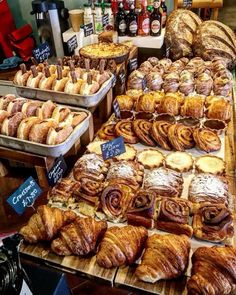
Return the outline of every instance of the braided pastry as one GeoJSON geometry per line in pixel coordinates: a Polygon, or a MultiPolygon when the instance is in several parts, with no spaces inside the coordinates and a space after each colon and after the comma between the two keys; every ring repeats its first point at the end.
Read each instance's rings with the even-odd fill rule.
{"type": "Polygon", "coordinates": [[[168,130],[168,137],[170,142],[174,149],[179,151],[183,151],[186,149],[190,149],[194,147],[193,132],[192,128],[184,125],[182,124],[180,124],[176,123],[178,124],[173,124],[168,130]]]}
{"type": "Polygon", "coordinates": [[[219,137],[214,131],[208,129],[200,128],[196,128],[193,133],[193,137],[195,141],[198,148],[206,152],[211,152],[220,150],[221,146],[221,141],[219,137]]]}
{"type": "Polygon", "coordinates": [[[168,130],[169,128],[172,124],[166,121],[163,121],[162,120],[154,122],[150,131],[152,136],[156,142],[159,146],[166,150],[171,150],[171,146],[168,137],[168,130]]]}
{"type": "Polygon", "coordinates": [[[99,130],[98,134],[98,137],[103,140],[111,140],[115,138],[115,124],[111,123],[113,124],[108,124],[101,126],[103,127],[99,130]]]}
{"type": "Polygon", "coordinates": [[[139,140],[134,131],[133,130],[133,124],[131,121],[127,120],[122,120],[118,122],[115,127],[115,133],[117,136],[121,136],[124,138],[124,142],[134,144],[139,142],[139,140]]]}
{"type": "Polygon", "coordinates": [[[137,119],[133,121],[133,127],[134,131],[139,139],[144,143],[148,145],[153,147],[157,145],[150,135],[150,130],[152,127],[152,123],[146,120],[142,119],[137,119]]]}

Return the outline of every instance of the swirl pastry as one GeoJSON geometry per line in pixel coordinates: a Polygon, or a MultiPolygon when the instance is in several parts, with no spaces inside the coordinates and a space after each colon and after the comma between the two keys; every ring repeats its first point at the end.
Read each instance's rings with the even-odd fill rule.
{"type": "Polygon", "coordinates": [[[229,199],[229,190],[228,183],[225,177],[221,176],[218,176],[207,173],[199,173],[198,175],[194,176],[194,177],[191,182],[189,188],[189,200],[196,203],[205,202],[210,202],[216,204],[226,204],[227,206],[229,199]]]}
{"type": "Polygon", "coordinates": [[[168,137],[171,144],[174,149],[178,151],[185,151],[186,149],[190,149],[194,147],[193,132],[192,128],[184,125],[185,124],[181,124],[177,123],[172,125],[171,125],[169,129],[168,130],[168,137]]]}
{"type": "Polygon", "coordinates": [[[143,190],[139,190],[134,196],[131,202],[126,214],[128,223],[129,224],[137,226],[143,226],[149,229],[154,227],[154,220],[156,200],[155,195],[152,191],[143,190]]]}
{"type": "Polygon", "coordinates": [[[178,73],[174,72],[170,72],[170,73],[165,75],[164,78],[164,82],[162,86],[165,93],[172,92],[177,92],[179,87],[179,77],[178,73]]]}
{"type": "Polygon", "coordinates": [[[194,92],[194,87],[195,89],[193,74],[185,70],[181,72],[180,76],[180,80],[179,91],[185,95],[189,95],[190,93],[194,92]]]}
{"type": "Polygon", "coordinates": [[[198,128],[194,130],[193,135],[194,140],[199,149],[209,153],[210,152],[217,151],[221,149],[221,141],[218,135],[213,131],[208,129],[202,128],[198,128]]]}
{"type": "Polygon", "coordinates": [[[171,150],[171,146],[168,137],[168,129],[170,128],[171,124],[170,122],[160,120],[153,123],[151,131],[151,134],[154,139],[159,146],[166,150],[171,150]]]}
{"type": "Polygon", "coordinates": [[[147,85],[148,89],[152,91],[152,90],[155,91],[160,90],[163,82],[162,75],[160,73],[156,72],[150,72],[146,77],[147,81],[147,85]]]}
{"type": "Polygon", "coordinates": [[[137,101],[136,104],[135,108],[136,112],[147,112],[154,113],[155,111],[156,103],[153,97],[153,95],[149,94],[144,94],[140,96],[137,101]]]}
{"type": "Polygon", "coordinates": [[[155,142],[150,135],[150,130],[152,127],[152,123],[146,120],[142,119],[137,119],[133,121],[133,129],[136,135],[141,141],[143,143],[149,146],[153,146],[152,147],[156,146],[156,144],[155,142]]]}
{"type": "Polygon", "coordinates": [[[175,116],[179,115],[180,108],[182,103],[183,103],[183,98],[177,94],[173,93],[169,93],[162,99],[161,99],[160,103],[157,109],[158,111],[158,113],[164,113],[169,114],[175,116]]]}
{"type": "Polygon", "coordinates": [[[207,96],[210,95],[211,91],[213,87],[213,81],[210,75],[205,72],[199,74],[195,81],[196,91],[199,94],[207,96]]]}
{"type": "Polygon", "coordinates": [[[181,173],[186,172],[193,168],[193,159],[191,155],[185,152],[175,151],[177,152],[168,153],[170,154],[166,155],[165,161],[165,165],[166,167],[176,171],[181,172],[181,173]]]}
{"type": "Polygon", "coordinates": [[[180,235],[180,234],[184,234],[190,237],[191,237],[193,233],[193,229],[192,228],[188,223],[189,223],[189,219],[192,209],[191,202],[188,201],[183,199],[177,198],[163,198],[160,202],[156,226],[157,228],[158,229],[172,233],[180,235]]]}
{"type": "Polygon", "coordinates": [[[214,79],[213,90],[215,95],[219,95],[227,97],[229,97],[232,91],[232,87],[233,87],[231,76],[230,78],[228,75],[223,75],[219,77],[217,77],[214,79]]]}
{"type": "MultiPolygon", "coordinates": [[[[105,215],[106,219],[115,223],[122,222],[126,221],[126,214],[127,210],[131,203],[133,196],[133,191],[129,186],[122,184],[116,184],[118,185],[107,186],[102,193],[100,201],[101,210],[105,215]]],[[[97,214],[98,218],[100,215],[98,212],[97,214]]]]}
{"type": "Polygon", "coordinates": [[[122,120],[118,122],[115,127],[115,132],[116,136],[121,136],[124,138],[124,142],[134,144],[139,142],[139,140],[134,131],[133,130],[133,122],[132,122],[128,120],[122,120]]]}
{"type": "Polygon", "coordinates": [[[216,119],[228,122],[229,120],[230,122],[231,116],[232,108],[230,103],[225,99],[222,97],[214,97],[210,100],[209,98],[210,103],[208,105],[206,110],[206,114],[207,118],[212,119],[216,119]]]}
{"type": "Polygon", "coordinates": [[[192,97],[187,97],[185,98],[184,103],[181,108],[181,116],[185,117],[189,117],[197,119],[202,118],[204,115],[204,98],[200,96],[190,96],[192,97]]]}
{"type": "Polygon", "coordinates": [[[127,95],[120,95],[116,97],[116,99],[119,105],[119,107],[121,111],[123,110],[127,110],[131,111],[133,108],[134,104],[134,100],[130,97],[127,95]]]}
{"type": "Polygon", "coordinates": [[[145,78],[145,74],[138,70],[135,70],[129,75],[127,84],[127,88],[130,89],[143,90],[145,88],[144,85],[145,78]]]}
{"type": "Polygon", "coordinates": [[[143,184],[144,189],[148,189],[154,191],[158,196],[169,197],[180,197],[183,189],[183,178],[181,174],[172,170],[161,167],[162,168],[156,168],[152,170],[145,172],[143,184]]]}
{"type": "Polygon", "coordinates": [[[234,234],[233,220],[233,216],[229,209],[225,205],[219,204],[207,204],[200,207],[193,217],[193,224],[194,236],[199,239],[204,240],[215,242],[220,242],[224,241],[229,238],[232,238],[234,234]]]}
{"type": "Polygon", "coordinates": [[[211,155],[204,155],[206,156],[197,157],[199,158],[195,159],[195,167],[196,171],[206,173],[211,173],[217,175],[222,175],[225,171],[225,163],[223,159],[219,157],[211,155]]]}
{"type": "Polygon", "coordinates": [[[101,129],[100,129],[98,133],[98,137],[103,140],[111,140],[115,138],[115,125],[117,124],[112,123],[111,124],[107,124],[103,125],[101,129]]]}
{"type": "Polygon", "coordinates": [[[157,167],[163,166],[164,158],[163,154],[159,151],[155,149],[145,149],[147,150],[140,151],[137,156],[137,161],[144,166],[144,168],[150,169],[155,168],[159,168],[157,167]]]}

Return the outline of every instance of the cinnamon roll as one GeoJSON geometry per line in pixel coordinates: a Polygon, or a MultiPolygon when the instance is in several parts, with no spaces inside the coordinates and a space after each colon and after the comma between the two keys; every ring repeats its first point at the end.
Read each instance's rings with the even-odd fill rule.
{"type": "Polygon", "coordinates": [[[103,140],[111,140],[115,138],[116,137],[115,134],[115,128],[116,124],[112,123],[111,124],[107,124],[103,125],[101,129],[100,129],[98,133],[98,137],[103,140]]]}
{"type": "Polygon", "coordinates": [[[162,75],[160,73],[156,72],[150,72],[146,77],[147,81],[147,85],[148,89],[152,91],[152,90],[155,91],[160,90],[163,82],[162,75]]]}
{"type": "Polygon", "coordinates": [[[190,149],[194,147],[193,132],[192,128],[184,125],[185,124],[181,124],[178,123],[171,125],[168,130],[168,137],[171,144],[174,149],[178,151],[185,151],[186,149],[190,149]]]}
{"type": "Polygon", "coordinates": [[[189,222],[189,218],[192,210],[192,206],[190,202],[186,200],[178,198],[163,198],[160,202],[158,216],[156,225],[157,229],[161,230],[180,235],[180,234],[184,234],[190,237],[192,236],[193,232],[193,231],[192,227],[188,224],[189,222]]]}
{"type": "Polygon", "coordinates": [[[198,209],[198,211],[194,214],[193,219],[193,226],[194,236],[199,239],[214,242],[222,242],[234,236],[233,216],[229,209],[225,205],[219,204],[207,204],[209,205],[204,205],[198,209]]]}
{"type": "Polygon", "coordinates": [[[133,130],[133,122],[132,122],[128,120],[122,120],[118,122],[115,127],[115,132],[116,136],[121,136],[124,138],[124,142],[134,144],[140,141],[133,130]]]}
{"type": "Polygon", "coordinates": [[[179,74],[175,72],[170,72],[170,73],[165,75],[164,78],[164,82],[162,86],[165,93],[170,92],[177,92],[179,87],[179,74]]]}
{"type": "Polygon", "coordinates": [[[210,75],[205,72],[204,72],[199,75],[198,76],[195,81],[196,91],[199,94],[207,96],[210,95],[211,91],[213,87],[213,81],[210,75]]]}
{"type": "Polygon", "coordinates": [[[203,97],[199,96],[195,95],[197,96],[193,96],[187,97],[185,98],[184,103],[181,108],[181,116],[185,117],[189,117],[197,119],[202,118],[204,115],[204,101],[205,101],[203,97]]]}
{"type": "Polygon", "coordinates": [[[150,135],[150,130],[152,127],[152,123],[146,120],[142,119],[137,119],[133,121],[133,129],[136,135],[141,141],[143,143],[149,146],[153,146],[152,147],[156,146],[156,144],[155,142],[150,135]]]}
{"type": "Polygon", "coordinates": [[[193,135],[194,141],[195,141],[197,146],[199,149],[209,153],[210,152],[217,151],[221,149],[221,141],[218,135],[213,131],[208,129],[202,128],[198,128],[194,130],[193,135]]]}
{"type": "Polygon", "coordinates": [[[162,148],[166,150],[171,150],[171,145],[168,138],[168,130],[172,124],[170,122],[159,120],[161,121],[158,121],[154,122],[150,131],[152,136],[158,145],[162,148]]]}

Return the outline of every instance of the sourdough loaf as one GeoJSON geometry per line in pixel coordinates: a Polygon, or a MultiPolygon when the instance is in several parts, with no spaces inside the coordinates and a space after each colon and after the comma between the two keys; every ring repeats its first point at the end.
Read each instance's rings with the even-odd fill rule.
{"type": "Polygon", "coordinates": [[[188,57],[192,57],[193,53],[192,48],[193,38],[198,26],[201,24],[201,20],[196,14],[189,10],[179,9],[175,10],[169,15],[166,27],[165,42],[167,50],[169,50],[169,57],[175,60],[185,56],[188,57]]]}
{"type": "Polygon", "coordinates": [[[227,26],[220,22],[209,20],[211,21],[206,21],[201,24],[198,28],[196,33],[194,37],[193,47],[195,55],[201,57],[205,60],[211,60],[215,57],[219,57],[223,58],[226,62],[229,68],[233,68],[236,63],[236,39],[233,31],[227,26]]]}

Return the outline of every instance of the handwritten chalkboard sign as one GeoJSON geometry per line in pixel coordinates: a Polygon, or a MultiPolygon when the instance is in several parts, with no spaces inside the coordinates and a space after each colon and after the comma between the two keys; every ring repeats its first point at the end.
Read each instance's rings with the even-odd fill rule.
{"type": "Polygon", "coordinates": [[[132,58],[134,59],[130,59],[129,64],[129,70],[132,71],[136,70],[138,67],[138,62],[137,58],[132,58]]]}
{"type": "Polygon", "coordinates": [[[49,44],[46,42],[44,42],[32,51],[33,55],[38,62],[41,63],[47,59],[48,59],[48,58],[51,54],[51,50],[49,44]]]}
{"type": "Polygon", "coordinates": [[[55,185],[63,176],[67,169],[67,166],[64,159],[62,155],[54,162],[53,168],[52,166],[51,170],[50,170],[47,175],[49,184],[51,186],[55,185]]]}
{"type": "Polygon", "coordinates": [[[126,80],[126,76],[124,72],[120,73],[119,76],[120,84],[123,85],[124,84],[126,80]]]}
{"type": "Polygon", "coordinates": [[[187,7],[191,7],[192,5],[192,0],[183,0],[183,6],[187,8],[187,7]]]}
{"type": "Polygon", "coordinates": [[[103,144],[101,144],[101,148],[103,159],[106,160],[112,158],[121,154],[125,153],[126,151],[124,143],[124,141],[123,137],[119,137],[115,139],[110,141],[103,144]]]}
{"type": "Polygon", "coordinates": [[[30,177],[7,199],[8,204],[20,215],[24,212],[27,207],[33,207],[34,203],[38,196],[42,193],[41,189],[33,178],[34,177],[30,177]]]}
{"type": "Polygon", "coordinates": [[[102,17],[102,23],[103,27],[106,27],[109,23],[109,14],[104,14],[102,17]]]}
{"type": "Polygon", "coordinates": [[[68,51],[70,53],[72,53],[78,46],[77,38],[76,35],[72,36],[66,43],[67,43],[68,51]]]}
{"type": "Polygon", "coordinates": [[[87,37],[93,34],[94,33],[93,24],[91,23],[84,25],[83,30],[84,28],[84,36],[87,37]]]}
{"type": "Polygon", "coordinates": [[[120,113],[120,109],[119,104],[117,100],[118,99],[114,99],[113,103],[113,107],[116,118],[120,118],[121,117],[120,113]]]}

